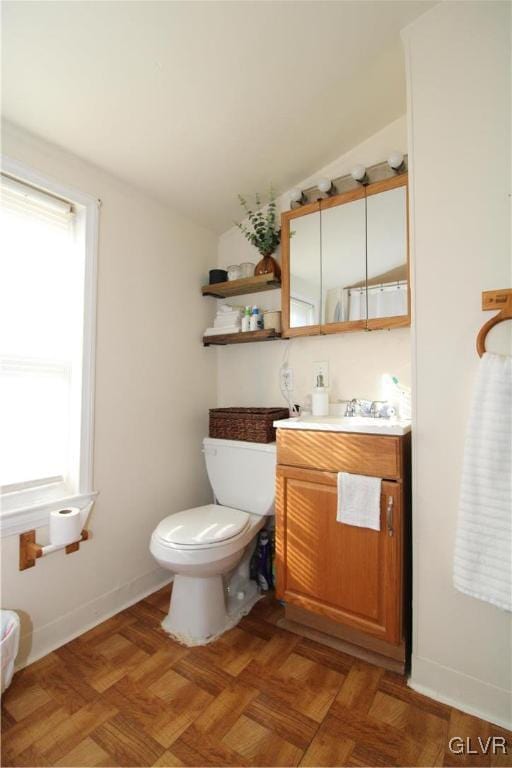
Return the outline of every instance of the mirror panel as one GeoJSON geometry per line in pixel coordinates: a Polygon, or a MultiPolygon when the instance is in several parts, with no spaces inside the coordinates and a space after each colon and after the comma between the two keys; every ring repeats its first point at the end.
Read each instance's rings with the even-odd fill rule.
{"type": "Polygon", "coordinates": [[[389,328],[410,325],[409,277],[407,223],[407,173],[379,180],[371,184],[306,204],[303,208],[282,213],[283,307],[284,336],[328,334],[351,330],[389,328]]]}
{"type": "Polygon", "coordinates": [[[367,253],[368,275],[368,320],[408,315],[408,274],[407,251],[407,195],[405,185],[367,196],[367,253]]]}
{"type": "Polygon", "coordinates": [[[290,221],[289,267],[290,271],[290,328],[295,328],[312,326],[320,324],[321,296],[321,263],[320,240],[320,212],[316,211],[296,218],[290,221]]]}
{"type": "Polygon", "coordinates": [[[321,210],[322,307],[322,323],[326,324],[366,320],[366,286],[365,227],[365,199],[362,198],[327,208],[321,210]]]}

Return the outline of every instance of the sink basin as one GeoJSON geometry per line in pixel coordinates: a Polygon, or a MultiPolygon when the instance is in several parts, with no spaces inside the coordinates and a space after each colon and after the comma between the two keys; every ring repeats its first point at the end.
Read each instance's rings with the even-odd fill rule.
{"type": "Polygon", "coordinates": [[[339,416],[329,416],[321,417],[308,415],[275,421],[273,426],[282,429],[295,429],[325,431],[352,432],[367,434],[394,435],[404,435],[411,431],[411,425],[410,421],[395,419],[382,419],[358,416],[351,417],[339,416]]]}

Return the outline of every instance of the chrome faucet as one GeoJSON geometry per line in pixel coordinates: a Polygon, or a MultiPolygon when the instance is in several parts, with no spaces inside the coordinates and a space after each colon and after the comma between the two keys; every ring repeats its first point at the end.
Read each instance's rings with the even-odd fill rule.
{"type": "Polygon", "coordinates": [[[386,406],[388,405],[387,401],[372,401],[370,409],[370,416],[374,418],[388,418],[386,406]]]}
{"type": "Polygon", "coordinates": [[[368,418],[388,418],[386,406],[388,405],[387,401],[379,401],[361,400],[354,398],[347,402],[345,410],[345,417],[354,417],[358,415],[368,418]]]}

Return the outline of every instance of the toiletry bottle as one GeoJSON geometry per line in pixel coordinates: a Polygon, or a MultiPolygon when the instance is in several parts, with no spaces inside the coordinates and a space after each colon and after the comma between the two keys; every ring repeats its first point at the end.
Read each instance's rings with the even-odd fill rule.
{"type": "Polygon", "coordinates": [[[250,317],[250,331],[257,331],[259,328],[259,311],[257,306],[253,306],[252,311],[250,317]]]}
{"type": "Polygon", "coordinates": [[[312,401],[312,412],[313,416],[328,416],[329,411],[328,394],[328,390],[324,385],[323,375],[319,374],[317,377],[317,386],[313,388],[312,401]]]}
{"type": "Polygon", "coordinates": [[[250,330],[250,319],[251,311],[249,306],[246,306],[242,317],[241,326],[241,330],[242,332],[246,332],[250,330]]]}
{"type": "Polygon", "coordinates": [[[266,592],[273,587],[272,572],[272,553],[270,537],[267,531],[264,530],[259,533],[257,546],[256,550],[257,554],[257,570],[256,579],[261,592],[266,592]]]}
{"type": "Polygon", "coordinates": [[[392,379],[395,389],[395,393],[394,402],[391,403],[395,408],[399,418],[401,419],[410,420],[412,416],[411,395],[411,388],[401,384],[397,377],[393,375],[392,379]]]}

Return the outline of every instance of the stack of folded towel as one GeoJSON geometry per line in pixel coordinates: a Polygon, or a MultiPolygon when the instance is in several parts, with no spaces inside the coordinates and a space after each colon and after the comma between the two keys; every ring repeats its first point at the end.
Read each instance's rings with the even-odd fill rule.
{"type": "Polygon", "coordinates": [[[238,333],[241,331],[241,325],[242,309],[237,307],[232,307],[228,305],[220,305],[217,312],[214,322],[213,327],[207,328],[204,334],[205,336],[225,334],[238,333]]]}

